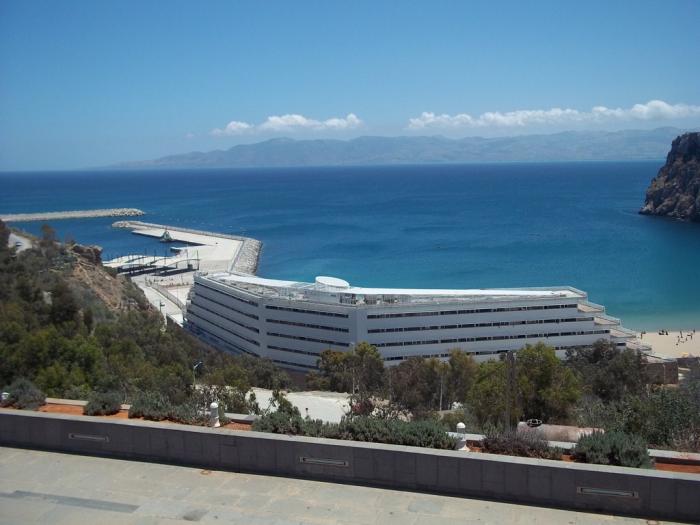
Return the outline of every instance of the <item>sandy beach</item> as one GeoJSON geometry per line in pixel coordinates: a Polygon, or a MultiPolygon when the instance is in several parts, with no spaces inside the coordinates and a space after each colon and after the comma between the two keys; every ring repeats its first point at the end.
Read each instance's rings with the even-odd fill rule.
{"type": "Polygon", "coordinates": [[[657,333],[659,331],[647,332],[637,337],[637,340],[645,344],[651,345],[654,353],[673,358],[692,356],[700,356],[700,329],[691,330],[672,331],[668,331],[668,335],[657,333]]]}

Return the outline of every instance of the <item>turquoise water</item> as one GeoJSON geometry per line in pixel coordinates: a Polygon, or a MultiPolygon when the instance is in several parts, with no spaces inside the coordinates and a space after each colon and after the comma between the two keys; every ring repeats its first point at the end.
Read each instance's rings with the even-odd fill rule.
{"type": "MultiPolygon", "coordinates": [[[[647,184],[660,168],[660,162],[508,164],[372,167],[205,170],[166,172],[80,172],[0,174],[0,213],[119,207],[136,207],[148,212],[141,220],[252,236],[264,242],[259,274],[266,277],[309,280],[320,274],[339,276],[357,285],[397,287],[446,287],[453,288],[569,285],[588,291],[591,300],[606,305],[609,314],[622,318],[626,325],[638,329],[700,327],[700,225],[637,215],[647,184]]],[[[104,246],[106,258],[135,251],[163,252],[163,244],[109,227],[115,218],[57,221],[53,225],[61,236],[104,246]]],[[[30,232],[39,232],[40,223],[17,224],[30,232]]]]}

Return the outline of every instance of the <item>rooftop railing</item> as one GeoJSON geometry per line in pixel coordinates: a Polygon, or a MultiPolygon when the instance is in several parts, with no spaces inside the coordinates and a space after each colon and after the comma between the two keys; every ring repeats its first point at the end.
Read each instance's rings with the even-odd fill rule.
{"type": "MultiPolygon", "coordinates": [[[[257,296],[299,301],[321,304],[331,304],[357,306],[379,306],[386,307],[412,305],[429,305],[463,303],[475,303],[487,301],[500,303],[527,300],[566,298],[573,294],[577,295],[572,299],[585,298],[585,293],[571,287],[535,287],[511,289],[493,289],[493,295],[470,294],[456,295],[449,295],[371,294],[358,294],[347,291],[328,291],[320,290],[311,283],[298,283],[299,286],[277,287],[226,279],[200,272],[199,276],[205,276],[210,279],[221,284],[246,291],[257,296]],[[510,290],[521,291],[531,291],[535,292],[546,291],[562,292],[561,294],[548,296],[507,295],[510,290]],[[498,293],[503,291],[504,295],[498,293]]],[[[238,272],[232,275],[242,275],[238,272]]]]}

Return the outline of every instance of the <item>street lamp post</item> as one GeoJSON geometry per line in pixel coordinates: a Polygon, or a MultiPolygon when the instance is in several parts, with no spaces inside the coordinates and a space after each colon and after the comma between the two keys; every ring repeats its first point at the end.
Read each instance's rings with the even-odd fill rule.
{"type": "Polygon", "coordinates": [[[193,367],[193,391],[196,385],[196,371],[203,363],[202,361],[198,361],[193,367]]]}

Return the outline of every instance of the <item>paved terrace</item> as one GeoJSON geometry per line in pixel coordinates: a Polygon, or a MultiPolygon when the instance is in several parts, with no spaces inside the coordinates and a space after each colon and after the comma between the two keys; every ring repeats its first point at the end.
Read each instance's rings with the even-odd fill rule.
{"type": "Polygon", "coordinates": [[[96,523],[100,524],[211,523],[256,525],[329,524],[364,525],[408,525],[431,524],[437,525],[546,524],[590,525],[602,523],[643,525],[651,522],[644,520],[487,501],[320,482],[207,470],[156,464],[0,447],[0,524],[59,524],[96,523]]]}

